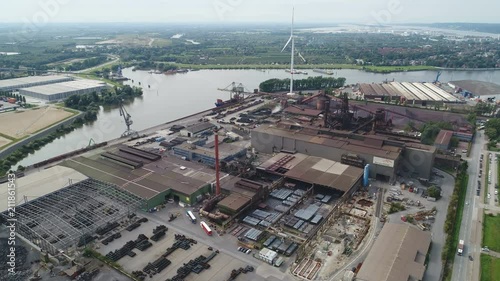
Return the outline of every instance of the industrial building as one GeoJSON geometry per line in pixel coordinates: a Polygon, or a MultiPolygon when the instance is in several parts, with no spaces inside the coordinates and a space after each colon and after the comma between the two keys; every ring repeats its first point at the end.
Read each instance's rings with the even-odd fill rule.
{"type": "Polygon", "coordinates": [[[31,76],[19,78],[0,80],[0,92],[16,91],[22,88],[25,88],[62,82],[72,81],[73,79],[72,77],[56,75],[48,75],[46,76],[31,76]]]}
{"type": "MultiPolygon", "coordinates": [[[[215,165],[215,154],[214,149],[198,146],[194,144],[185,143],[177,146],[173,148],[174,154],[181,157],[185,157],[186,160],[198,162],[202,163],[209,166],[214,167],[215,165]]],[[[246,155],[247,149],[239,146],[230,144],[223,143],[219,145],[219,153],[220,161],[229,162],[239,157],[246,155]]]]}
{"type": "Polygon", "coordinates": [[[118,146],[109,149],[101,154],[90,157],[76,157],[63,162],[62,165],[72,168],[91,178],[111,183],[144,200],[140,208],[147,210],[162,204],[169,199],[189,205],[194,204],[202,200],[204,195],[212,192],[212,184],[215,180],[215,172],[210,168],[195,162],[185,161],[175,157],[162,157],[157,154],[138,149],[125,146],[118,146]]]}
{"type": "Polygon", "coordinates": [[[383,228],[369,253],[356,277],[356,280],[363,281],[394,281],[411,280],[418,281],[423,279],[425,268],[425,262],[431,241],[431,233],[423,231],[411,225],[405,224],[386,223],[383,228]]]}
{"type": "Polygon", "coordinates": [[[217,127],[213,124],[209,122],[202,122],[204,123],[200,123],[189,126],[180,130],[180,134],[183,136],[190,137],[194,137],[199,135],[210,130],[212,130],[217,127]]]}
{"type": "Polygon", "coordinates": [[[270,154],[279,152],[298,153],[319,157],[363,168],[365,164],[370,164],[370,177],[385,180],[394,179],[398,168],[410,171],[415,175],[424,178],[430,178],[436,152],[435,147],[416,143],[394,140],[384,136],[374,135],[360,135],[342,131],[332,131],[320,128],[312,128],[280,123],[276,125],[262,125],[251,132],[251,139],[252,145],[257,151],[270,154]]]}
{"type": "Polygon", "coordinates": [[[435,140],[434,146],[435,146],[437,150],[445,151],[449,149],[451,139],[453,136],[453,132],[448,130],[441,130],[435,140]]]}
{"type": "Polygon", "coordinates": [[[53,101],[62,100],[68,97],[73,95],[77,95],[86,94],[94,92],[100,92],[108,88],[107,84],[103,82],[99,81],[89,80],[76,80],[74,81],[64,82],[23,88],[19,89],[19,94],[26,96],[32,97],[37,99],[49,101],[53,101]]]}
{"type": "Polygon", "coordinates": [[[228,193],[229,195],[219,202],[217,206],[221,211],[227,214],[233,215],[239,212],[245,207],[249,205],[257,202],[266,196],[268,192],[267,187],[260,183],[246,179],[241,179],[235,178],[236,182],[231,181],[226,184],[222,185],[222,189],[223,193],[228,193]]]}
{"type": "Polygon", "coordinates": [[[350,191],[352,187],[360,185],[363,172],[362,168],[351,166],[334,161],[319,157],[306,155],[299,153],[292,154],[284,153],[279,153],[256,168],[261,171],[284,176],[287,178],[297,180],[301,182],[317,185],[338,190],[344,192],[350,191]]]}
{"type": "Polygon", "coordinates": [[[451,94],[436,85],[432,83],[421,83],[399,82],[388,82],[390,83],[376,84],[359,84],[359,91],[366,99],[383,101],[387,99],[405,101],[409,104],[423,104],[421,105],[437,103],[456,103],[461,101],[451,94]]]}

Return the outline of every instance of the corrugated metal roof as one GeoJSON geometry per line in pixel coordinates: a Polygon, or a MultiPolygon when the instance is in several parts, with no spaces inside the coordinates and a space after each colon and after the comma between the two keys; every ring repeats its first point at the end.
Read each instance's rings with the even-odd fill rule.
{"type": "MultiPolygon", "coordinates": [[[[314,183],[344,191],[348,191],[363,174],[363,170],[359,168],[342,164],[343,163],[298,153],[293,155],[302,160],[284,174],[286,177],[295,179],[309,183],[314,183]]],[[[283,152],[278,154],[261,165],[259,169],[265,169],[275,163],[285,155],[283,152]]],[[[271,193],[271,196],[277,196],[279,191],[280,190],[276,190],[271,193]]],[[[284,197],[274,197],[282,200],[286,199],[291,193],[284,197]]]]}
{"type": "Polygon", "coordinates": [[[435,140],[435,144],[438,145],[443,145],[448,146],[451,140],[452,135],[453,137],[453,132],[448,130],[440,130],[439,134],[438,135],[435,140]]]}
{"type": "Polygon", "coordinates": [[[422,280],[425,270],[424,262],[431,242],[431,236],[430,232],[425,232],[418,229],[416,227],[405,224],[386,223],[384,226],[362,266],[357,276],[357,280],[368,281],[390,281],[413,280],[422,280]]]}
{"type": "Polygon", "coordinates": [[[242,196],[238,194],[233,193],[228,196],[219,202],[218,205],[226,208],[230,210],[237,211],[244,207],[245,206],[250,203],[250,199],[248,197],[242,196]]]}

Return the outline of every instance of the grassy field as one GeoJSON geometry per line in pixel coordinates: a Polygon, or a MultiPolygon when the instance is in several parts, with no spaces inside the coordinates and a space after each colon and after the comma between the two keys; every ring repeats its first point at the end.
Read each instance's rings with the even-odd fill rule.
{"type": "Polygon", "coordinates": [[[495,281],[500,280],[500,259],[488,255],[482,254],[481,255],[481,274],[480,281],[495,281]]]}
{"type": "MultiPolygon", "coordinates": [[[[91,74],[87,74],[81,73],[79,74],[73,74],[76,76],[82,78],[94,80],[99,80],[105,82],[114,86],[121,87],[122,85],[122,84],[116,81],[111,80],[96,76],[97,75],[91,74]]],[[[109,67],[111,66],[107,66],[105,67],[109,67]]]]}
{"type": "Polygon", "coordinates": [[[500,239],[498,239],[498,233],[500,233],[500,215],[495,216],[489,215],[485,215],[484,217],[483,240],[483,246],[487,246],[493,251],[500,252],[500,239]]]}
{"type": "MultiPolygon", "coordinates": [[[[307,64],[299,64],[294,66],[297,69],[355,69],[364,70],[370,72],[377,72],[384,73],[393,72],[414,71],[431,70],[436,68],[429,66],[366,66],[364,67],[359,65],[351,64],[317,64],[313,65],[307,64]]],[[[286,64],[275,65],[271,64],[208,64],[204,65],[194,64],[179,64],[180,68],[203,69],[286,69],[290,66],[286,64]]]]}
{"type": "Polygon", "coordinates": [[[154,40],[152,44],[153,47],[163,47],[170,46],[172,44],[172,40],[161,38],[154,38],[154,40]]]}

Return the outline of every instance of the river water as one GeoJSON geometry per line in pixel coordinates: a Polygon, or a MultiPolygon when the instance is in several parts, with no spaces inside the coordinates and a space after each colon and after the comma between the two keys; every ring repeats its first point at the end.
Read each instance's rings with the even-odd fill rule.
{"type": "MultiPolygon", "coordinates": [[[[133,71],[129,68],[123,70],[123,75],[131,79],[126,84],[143,87],[144,92],[143,97],[135,99],[133,103],[126,105],[126,109],[132,117],[133,122],[132,129],[137,130],[142,130],[213,107],[217,98],[228,99],[230,93],[218,91],[217,88],[224,88],[233,82],[243,83],[250,92],[263,81],[272,78],[288,78],[290,74],[282,70],[205,70],[195,71],[183,74],[168,75],[160,74],[151,74],[145,71],[133,71]]],[[[125,129],[124,119],[120,116],[118,108],[107,109],[101,108],[97,120],[92,124],[86,125],[59,139],[55,140],[21,161],[18,165],[27,166],[64,153],[87,146],[91,137],[96,143],[118,138],[125,129]]],[[[382,82],[386,80],[405,81],[411,82],[434,81],[437,71],[402,72],[386,74],[371,73],[358,70],[334,70],[334,77],[345,77],[348,84],[361,83],[382,82]]],[[[440,80],[444,82],[465,79],[486,81],[500,84],[500,70],[482,71],[455,71],[447,70],[442,72],[440,80]]],[[[323,75],[308,69],[308,75],[296,75],[296,80],[309,76],[318,76],[323,75]]]]}

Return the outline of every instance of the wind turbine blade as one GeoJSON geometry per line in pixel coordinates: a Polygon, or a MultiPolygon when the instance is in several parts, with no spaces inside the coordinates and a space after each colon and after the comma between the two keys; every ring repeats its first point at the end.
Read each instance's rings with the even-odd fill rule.
{"type": "Polygon", "coordinates": [[[288,46],[292,39],[292,38],[291,36],[281,51],[282,53],[284,51],[287,46],[288,46]]]}
{"type": "Polygon", "coordinates": [[[302,56],[300,52],[298,52],[299,57],[304,61],[302,62],[306,62],[305,58],[302,56]]]}

